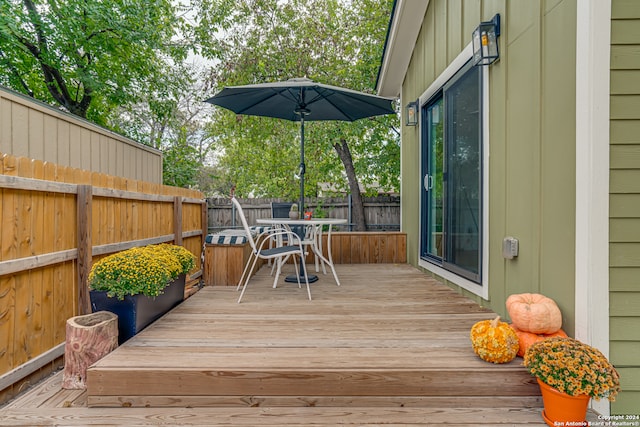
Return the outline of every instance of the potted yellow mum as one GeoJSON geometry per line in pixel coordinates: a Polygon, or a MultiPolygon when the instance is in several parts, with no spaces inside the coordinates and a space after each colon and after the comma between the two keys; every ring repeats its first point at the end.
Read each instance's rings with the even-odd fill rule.
{"type": "Polygon", "coordinates": [[[181,246],[166,244],[161,244],[133,248],[113,254],[101,259],[93,265],[89,277],[90,296],[93,312],[107,310],[117,314],[119,319],[119,342],[122,343],[137,333],[183,300],[186,273],[195,267],[195,259],[192,253],[181,246]]]}
{"type": "Polygon", "coordinates": [[[572,338],[549,338],[534,344],[526,351],[524,358],[524,365],[532,375],[536,377],[542,392],[544,407],[543,417],[546,423],[551,426],[559,422],[566,422],[572,421],[577,423],[585,421],[586,413],[590,398],[598,399],[605,398],[613,402],[620,389],[619,375],[615,368],[599,350],[572,338]],[[557,398],[560,402],[556,403],[557,398]]]}

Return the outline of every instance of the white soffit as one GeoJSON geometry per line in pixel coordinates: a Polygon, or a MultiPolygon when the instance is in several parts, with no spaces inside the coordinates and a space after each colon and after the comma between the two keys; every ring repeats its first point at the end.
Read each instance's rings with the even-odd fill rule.
{"type": "Polygon", "coordinates": [[[399,97],[402,85],[429,2],[429,0],[397,0],[394,13],[387,37],[387,43],[380,70],[377,91],[379,96],[392,97],[399,97]]]}

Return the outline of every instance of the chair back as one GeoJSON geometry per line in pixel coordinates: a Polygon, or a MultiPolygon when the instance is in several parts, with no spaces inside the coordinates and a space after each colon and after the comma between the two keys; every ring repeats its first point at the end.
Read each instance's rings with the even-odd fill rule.
{"type": "MultiPolygon", "coordinates": [[[[272,218],[289,218],[289,213],[294,202],[271,202],[271,208],[272,218]]],[[[299,236],[304,236],[304,227],[299,225],[294,225],[287,227],[292,231],[299,236]]]]}
{"type": "Polygon", "coordinates": [[[246,234],[247,234],[247,238],[251,246],[254,253],[257,253],[257,249],[256,244],[254,240],[241,206],[237,200],[234,195],[231,200],[236,209],[237,213],[239,216],[244,229],[246,234]]]}
{"type": "Polygon", "coordinates": [[[271,213],[273,218],[289,218],[289,212],[293,203],[291,202],[271,202],[271,213]]]}

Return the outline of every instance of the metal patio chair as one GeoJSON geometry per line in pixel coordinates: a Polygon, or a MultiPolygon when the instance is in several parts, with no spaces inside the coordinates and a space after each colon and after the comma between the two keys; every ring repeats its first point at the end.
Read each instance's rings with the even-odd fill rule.
{"type": "MultiPolygon", "coordinates": [[[[240,303],[248,284],[251,275],[250,272],[254,269],[258,259],[270,260],[274,260],[276,271],[273,286],[275,288],[285,260],[291,255],[294,262],[294,268],[297,270],[296,256],[300,257],[300,261],[302,265],[309,300],[311,300],[311,293],[306,271],[305,261],[305,254],[302,242],[298,239],[295,239],[293,234],[290,230],[282,229],[271,229],[260,234],[254,239],[240,204],[234,196],[231,199],[238,213],[244,229],[248,237],[252,252],[247,262],[237,287],[237,289],[243,288],[237,303],[240,303]],[[269,243],[271,237],[283,237],[287,236],[287,244],[280,246],[270,248],[266,247],[269,243]]],[[[298,286],[301,287],[300,279],[298,275],[298,286]]]]}

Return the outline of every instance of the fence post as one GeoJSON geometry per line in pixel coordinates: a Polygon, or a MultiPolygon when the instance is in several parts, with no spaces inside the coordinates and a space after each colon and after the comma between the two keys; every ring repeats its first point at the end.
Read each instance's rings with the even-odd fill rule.
{"type": "Polygon", "coordinates": [[[349,231],[352,231],[353,227],[352,214],[352,196],[350,192],[348,195],[348,217],[349,231]]]}
{"type": "Polygon", "coordinates": [[[174,244],[178,245],[182,245],[183,241],[182,234],[183,227],[182,220],[182,197],[177,195],[174,199],[174,216],[173,220],[174,228],[174,244]]]}
{"type": "Polygon", "coordinates": [[[88,284],[88,279],[92,264],[92,238],[91,234],[92,222],[92,185],[78,185],[77,190],[77,230],[78,242],[77,275],[78,297],[78,309],[81,315],[92,313],[89,295],[88,284]]]}
{"type": "Polygon", "coordinates": [[[202,230],[201,247],[204,247],[205,240],[208,233],[208,207],[206,199],[205,199],[203,203],[201,205],[201,224],[202,230]]]}

